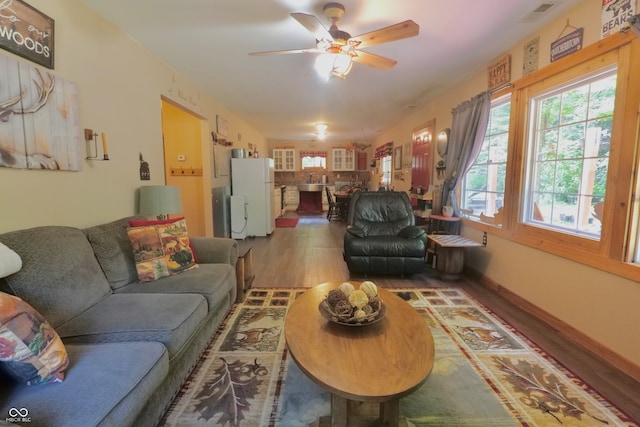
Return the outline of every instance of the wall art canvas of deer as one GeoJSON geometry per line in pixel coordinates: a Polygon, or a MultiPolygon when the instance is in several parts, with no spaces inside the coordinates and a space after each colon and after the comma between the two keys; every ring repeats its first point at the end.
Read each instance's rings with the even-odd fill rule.
{"type": "Polygon", "coordinates": [[[78,117],[78,105],[76,85],[41,69],[0,54],[0,167],[6,167],[28,169],[44,169],[77,171],[81,169],[82,158],[78,117]]]}

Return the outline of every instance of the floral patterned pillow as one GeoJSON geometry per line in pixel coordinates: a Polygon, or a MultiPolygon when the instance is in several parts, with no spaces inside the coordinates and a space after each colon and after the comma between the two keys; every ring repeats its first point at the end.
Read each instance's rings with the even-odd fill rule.
{"type": "Polygon", "coordinates": [[[48,322],[34,309],[20,298],[0,292],[0,368],[16,380],[28,385],[62,382],[64,378],[64,371],[68,365],[68,358],[66,350],[59,336],[48,322]]]}
{"type": "Polygon", "coordinates": [[[135,227],[131,227],[127,230],[132,246],[139,282],[146,282],[155,280],[182,272],[197,267],[191,248],[185,219],[170,223],[135,227]]]}

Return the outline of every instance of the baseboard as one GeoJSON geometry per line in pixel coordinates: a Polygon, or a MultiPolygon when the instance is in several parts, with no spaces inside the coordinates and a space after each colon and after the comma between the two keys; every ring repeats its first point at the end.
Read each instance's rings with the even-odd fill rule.
{"type": "Polygon", "coordinates": [[[483,287],[497,294],[507,301],[513,304],[556,330],[567,339],[579,345],[588,351],[596,355],[605,363],[622,372],[628,375],[640,383],[640,367],[624,357],[620,355],[558,318],[549,313],[491,279],[475,271],[469,271],[470,275],[483,287]]]}

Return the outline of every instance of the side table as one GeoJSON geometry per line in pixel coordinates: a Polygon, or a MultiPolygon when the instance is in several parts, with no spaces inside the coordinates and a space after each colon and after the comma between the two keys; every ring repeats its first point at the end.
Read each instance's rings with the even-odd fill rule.
{"type": "Polygon", "coordinates": [[[238,259],[236,265],[237,294],[235,303],[240,303],[244,301],[245,293],[250,289],[255,276],[252,265],[252,247],[246,247],[244,248],[239,248],[238,259]]]}
{"type": "Polygon", "coordinates": [[[436,269],[441,280],[460,280],[464,264],[465,248],[474,247],[481,247],[483,244],[458,235],[452,235],[432,234],[427,236],[429,240],[436,244],[437,248],[436,257],[436,269]]]}
{"type": "Polygon", "coordinates": [[[460,217],[455,217],[453,216],[449,217],[441,215],[431,215],[429,218],[429,228],[428,235],[434,232],[443,231],[449,233],[447,234],[459,235],[461,231],[461,221],[460,217]]]}

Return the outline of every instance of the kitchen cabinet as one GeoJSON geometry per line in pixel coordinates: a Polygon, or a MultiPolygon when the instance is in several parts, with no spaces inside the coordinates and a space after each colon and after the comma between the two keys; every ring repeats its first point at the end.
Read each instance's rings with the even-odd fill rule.
{"type": "Polygon", "coordinates": [[[345,148],[333,148],[332,151],[332,171],[355,171],[355,150],[348,150],[345,148]]]}
{"type": "Polygon", "coordinates": [[[296,171],[295,153],[295,149],[273,149],[274,167],[275,171],[296,171]]]}
{"type": "Polygon", "coordinates": [[[282,192],[280,187],[276,187],[274,190],[273,207],[272,206],[273,212],[273,217],[276,218],[280,217],[282,214],[281,203],[282,205],[282,192]]]}
{"type": "Polygon", "coordinates": [[[285,198],[286,210],[289,211],[295,211],[299,204],[299,191],[297,185],[291,186],[286,186],[285,198]]]}

